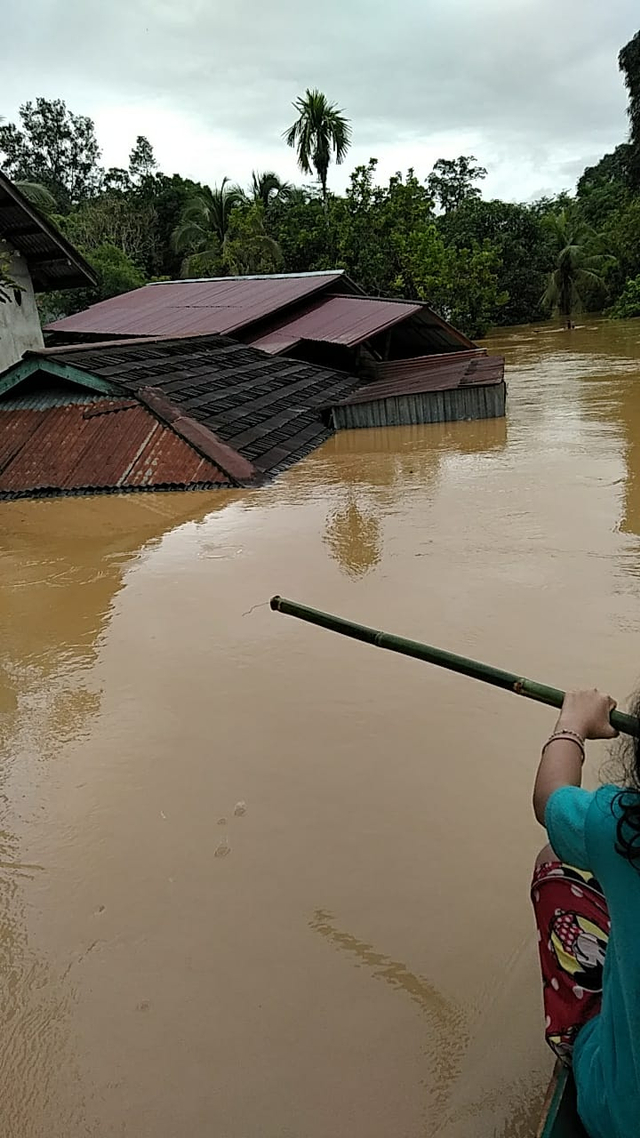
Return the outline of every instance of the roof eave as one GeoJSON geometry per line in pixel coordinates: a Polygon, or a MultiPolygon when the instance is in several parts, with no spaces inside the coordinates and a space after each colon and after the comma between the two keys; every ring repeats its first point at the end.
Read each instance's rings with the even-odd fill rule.
{"type": "MultiPolygon", "coordinates": [[[[54,287],[84,287],[97,285],[97,276],[89,264],[67,239],[33,206],[17,187],[0,171],[0,187],[47,237],[60,249],[60,259],[75,267],[78,273],[59,280],[45,280],[44,271],[39,277],[38,270],[32,271],[28,253],[21,253],[27,263],[35,288],[37,281],[42,282],[38,291],[54,287]]],[[[5,234],[1,228],[1,214],[0,217],[0,236],[12,246],[11,233],[5,234]]],[[[50,262],[54,262],[57,258],[53,255],[50,262]]]]}

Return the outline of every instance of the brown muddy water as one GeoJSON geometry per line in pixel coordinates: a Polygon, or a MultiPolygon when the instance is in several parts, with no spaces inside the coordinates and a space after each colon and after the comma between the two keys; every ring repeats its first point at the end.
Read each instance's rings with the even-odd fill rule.
{"type": "MultiPolygon", "coordinates": [[[[552,722],[550,711],[412,661],[375,651],[272,614],[263,604],[274,591],[560,685],[598,684],[624,698],[640,674],[640,322],[563,332],[515,330],[494,343],[508,358],[508,420],[340,435],[264,491],[1,504],[0,601],[2,738],[0,864],[0,1110],[5,1138],[530,1138],[551,1064],[541,1041],[541,1008],[528,894],[529,868],[542,836],[531,815],[530,792],[539,746],[552,722]]],[[[593,779],[605,754],[595,750],[590,766],[593,779]]]]}

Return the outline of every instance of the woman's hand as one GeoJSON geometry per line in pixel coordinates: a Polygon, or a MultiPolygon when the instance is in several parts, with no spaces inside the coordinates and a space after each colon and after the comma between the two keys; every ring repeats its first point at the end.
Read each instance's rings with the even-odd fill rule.
{"type": "Polygon", "coordinates": [[[585,691],[568,692],[565,697],[556,730],[570,730],[578,733],[585,739],[611,739],[617,737],[618,733],[610,724],[610,714],[616,707],[616,701],[595,689],[585,691]]]}

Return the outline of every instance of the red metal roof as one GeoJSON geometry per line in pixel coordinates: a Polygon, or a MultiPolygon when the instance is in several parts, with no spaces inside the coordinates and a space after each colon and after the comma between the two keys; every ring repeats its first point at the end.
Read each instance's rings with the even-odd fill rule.
{"type": "Polygon", "coordinates": [[[504,358],[497,356],[487,356],[483,350],[472,352],[451,353],[447,356],[427,357],[379,363],[376,368],[377,374],[385,377],[360,388],[341,401],[341,405],[370,402],[387,398],[456,388],[471,385],[491,385],[504,382],[504,358]]]}
{"type": "Polygon", "coordinates": [[[353,347],[421,311],[423,306],[415,303],[354,296],[335,296],[317,301],[312,308],[301,314],[285,320],[278,328],[252,341],[252,345],[274,353],[285,349],[300,340],[319,341],[353,347]],[[280,337],[281,347],[276,346],[280,337]]]}
{"type": "Polygon", "coordinates": [[[338,281],[343,284],[345,275],[339,270],[332,272],[274,276],[225,278],[188,281],[161,282],[97,303],[84,311],[56,321],[47,326],[47,330],[57,332],[113,335],[154,336],[159,335],[229,333],[259,321],[307,297],[325,290],[338,281]]]}
{"type": "Polygon", "coordinates": [[[212,485],[229,485],[229,480],[221,470],[133,399],[106,399],[42,408],[15,408],[0,411],[0,496],[7,497],[46,492],[59,493],[87,490],[123,490],[212,485]]]}

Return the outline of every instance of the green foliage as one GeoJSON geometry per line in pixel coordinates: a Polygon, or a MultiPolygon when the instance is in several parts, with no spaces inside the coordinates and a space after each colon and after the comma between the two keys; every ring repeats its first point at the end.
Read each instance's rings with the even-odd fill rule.
{"type": "Polygon", "coordinates": [[[147,283],[143,273],[123,251],[110,243],[104,243],[91,250],[85,249],[81,250],[96,274],[98,282],[97,287],[84,289],[62,290],[48,293],[40,300],[41,320],[46,323],[58,317],[80,311],[97,302],[138,288],[147,283]]]}
{"type": "Polygon", "coordinates": [[[232,275],[268,274],[282,271],[284,264],[282,252],[277,242],[265,231],[265,211],[262,202],[258,201],[243,209],[236,209],[232,212],[223,248],[223,266],[232,275]]]}
{"type": "Polygon", "coordinates": [[[619,57],[619,66],[624,75],[624,80],[629,96],[629,103],[628,112],[630,124],[629,172],[632,186],[640,192],[640,30],[621,51],[619,57]]]}
{"type": "Polygon", "coordinates": [[[238,186],[231,184],[226,176],[220,185],[211,189],[207,188],[187,201],[181,214],[180,220],[172,235],[173,246],[176,251],[185,255],[182,265],[182,276],[187,277],[194,275],[194,255],[200,257],[204,256],[213,263],[222,258],[229,228],[232,212],[243,204],[244,195],[238,186]]]}
{"type": "Polygon", "coordinates": [[[55,199],[51,193],[43,186],[34,182],[22,180],[15,180],[14,184],[31,204],[42,213],[46,215],[50,215],[57,212],[57,204],[55,199]]]}
{"type": "Polygon", "coordinates": [[[293,104],[298,116],[295,122],[284,134],[288,146],[296,149],[299,168],[304,174],[311,174],[315,170],[322,189],[322,196],[326,209],[328,171],[333,153],[337,164],[342,164],[351,145],[351,129],[349,121],[335,104],[329,102],[324,94],[317,89],[307,89],[304,97],[298,98],[293,104]]]}
{"type": "Polygon", "coordinates": [[[118,249],[134,262],[141,265],[151,265],[153,261],[154,245],[154,232],[157,220],[153,204],[136,194],[127,194],[112,190],[86,202],[66,218],[62,219],[62,225],[67,236],[74,244],[90,252],[104,246],[112,246],[118,249]]]}
{"type": "Polygon", "coordinates": [[[475,156],[461,156],[455,160],[441,159],[436,162],[427,181],[427,187],[435,202],[445,214],[457,209],[466,201],[480,196],[480,189],[475,183],[485,178],[488,173],[485,168],[476,164],[475,156]]]}
{"type": "Polygon", "coordinates": [[[129,167],[128,172],[132,182],[138,183],[143,179],[151,176],[157,168],[157,163],[152,146],[148,139],[144,136],[139,135],[136,139],[136,144],[132,149],[129,156],[129,167]]]}
{"type": "Polygon", "coordinates": [[[604,251],[597,235],[584,221],[577,212],[563,210],[556,214],[549,214],[544,220],[555,250],[555,268],[550,272],[542,303],[544,307],[560,315],[569,329],[572,325],[573,315],[584,307],[585,297],[588,289],[605,292],[605,273],[613,264],[615,259],[604,251]]]}
{"type": "Polygon", "coordinates": [[[4,171],[10,178],[38,183],[50,191],[62,209],[66,210],[96,193],[100,188],[102,171],[98,164],[100,153],[93,122],[89,117],[75,114],[68,110],[64,101],[38,98],[33,102],[27,102],[20,107],[21,126],[6,124],[0,126],[0,152],[4,171]]]}
{"type": "Polygon", "coordinates": [[[15,299],[17,295],[24,289],[16,282],[11,274],[11,261],[9,253],[0,250],[0,304],[8,303],[15,299]]]}
{"type": "Polygon", "coordinates": [[[485,201],[475,198],[467,198],[456,211],[445,214],[438,219],[438,227],[446,242],[460,249],[477,247],[490,248],[494,251],[498,294],[505,299],[495,317],[501,323],[515,325],[542,318],[544,314],[539,302],[545,287],[546,276],[552,265],[553,252],[547,232],[541,218],[529,207],[497,200],[485,201]]]}
{"type": "Polygon", "coordinates": [[[620,319],[640,317],[640,275],[627,281],[624,290],[616,303],[609,312],[612,317],[620,319]]]}
{"type": "Polygon", "coordinates": [[[619,266],[618,283],[620,292],[628,278],[633,278],[640,273],[640,197],[630,196],[625,205],[618,211],[611,215],[604,229],[605,240],[616,258],[619,266]]]}
{"type": "Polygon", "coordinates": [[[271,171],[259,172],[253,170],[251,182],[247,196],[247,201],[255,203],[261,203],[265,211],[277,201],[287,201],[293,189],[290,183],[281,180],[275,172],[271,171]]]}

